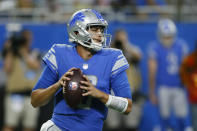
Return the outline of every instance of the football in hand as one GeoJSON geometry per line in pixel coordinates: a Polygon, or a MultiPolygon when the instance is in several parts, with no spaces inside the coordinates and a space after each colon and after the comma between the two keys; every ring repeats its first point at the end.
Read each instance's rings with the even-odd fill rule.
{"type": "Polygon", "coordinates": [[[83,76],[82,71],[78,68],[74,70],[73,71],[73,75],[68,77],[71,79],[68,81],[66,81],[66,85],[67,86],[63,87],[63,96],[67,104],[72,108],[77,108],[77,106],[81,103],[82,99],[82,93],[85,91],[80,88],[81,84],[80,81],[86,81],[84,77],[83,76]]]}

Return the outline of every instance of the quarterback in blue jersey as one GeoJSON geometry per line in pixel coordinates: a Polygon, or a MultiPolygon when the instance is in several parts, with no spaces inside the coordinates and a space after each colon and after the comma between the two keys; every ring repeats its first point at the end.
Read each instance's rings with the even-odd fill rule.
{"type": "Polygon", "coordinates": [[[182,84],[179,75],[179,71],[180,65],[184,57],[188,53],[188,48],[186,44],[183,40],[177,38],[176,35],[177,30],[175,25],[173,21],[169,19],[161,19],[158,24],[158,40],[151,43],[148,49],[148,53],[149,59],[148,63],[149,65],[149,75],[150,99],[153,104],[158,104],[160,112],[162,119],[162,129],[166,130],[173,127],[170,127],[169,121],[171,114],[172,108],[178,120],[177,123],[177,130],[186,130],[186,128],[189,128],[185,121],[189,111],[188,108],[186,95],[182,84]]]}
{"type": "Polygon", "coordinates": [[[107,38],[111,36],[106,31],[108,25],[99,12],[91,9],[82,9],[73,14],[68,24],[67,28],[69,36],[69,41],[73,43],[73,45],[61,44],[54,44],[53,46],[44,57],[43,60],[46,65],[40,78],[33,90],[31,96],[31,102],[34,107],[39,107],[46,104],[53,96],[55,98],[53,115],[51,119],[42,125],[41,130],[42,131],[102,131],[104,121],[107,115],[107,108],[112,108],[124,114],[128,114],[131,110],[132,103],[130,86],[125,71],[129,66],[127,61],[121,51],[116,49],[108,48],[107,42],[107,38]],[[87,97],[87,101],[83,102],[83,106],[79,106],[76,110],[68,106],[63,98],[62,89],[66,84],[66,80],[70,80],[69,75],[73,75],[73,71],[76,68],[80,68],[84,75],[83,77],[88,81],[80,81],[85,85],[80,87],[87,91],[82,94],[83,97],[87,97]],[[111,90],[114,90],[115,96],[110,95],[111,90]]]}

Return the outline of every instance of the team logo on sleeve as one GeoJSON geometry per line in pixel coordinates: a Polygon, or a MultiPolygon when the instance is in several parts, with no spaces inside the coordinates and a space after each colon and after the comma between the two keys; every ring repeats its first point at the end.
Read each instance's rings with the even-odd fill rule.
{"type": "Polygon", "coordinates": [[[78,89],[78,85],[77,82],[69,82],[68,89],[71,90],[77,90],[78,89]]]}

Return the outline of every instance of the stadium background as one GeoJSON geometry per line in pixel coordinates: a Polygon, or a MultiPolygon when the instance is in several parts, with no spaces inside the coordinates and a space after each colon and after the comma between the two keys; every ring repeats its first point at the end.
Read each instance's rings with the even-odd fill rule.
{"type": "MultiPolygon", "coordinates": [[[[156,32],[157,26],[156,22],[152,23],[145,23],[147,22],[139,23],[131,23],[113,22],[109,22],[109,27],[108,31],[111,35],[112,33],[112,38],[113,40],[113,36],[115,30],[119,29],[123,29],[127,31],[129,35],[129,40],[136,45],[142,50],[143,54],[142,60],[140,66],[141,64],[141,71],[143,75],[142,91],[146,94],[148,89],[147,86],[147,65],[146,52],[147,52],[146,48],[149,43],[150,42],[156,39],[157,35],[156,32]]],[[[32,48],[36,48],[40,50],[42,52],[46,52],[53,44],[57,43],[61,44],[66,43],[68,43],[68,35],[66,31],[66,23],[60,24],[48,24],[44,23],[46,24],[19,24],[20,28],[25,29],[31,30],[33,33],[34,37],[32,45],[32,48]]],[[[183,22],[185,23],[177,22],[178,33],[177,35],[182,38],[186,41],[191,52],[194,48],[196,39],[197,29],[197,23],[191,23],[183,22]]],[[[1,51],[4,42],[7,38],[8,33],[6,30],[6,24],[2,24],[1,26],[0,24],[0,49],[1,51]]]]}

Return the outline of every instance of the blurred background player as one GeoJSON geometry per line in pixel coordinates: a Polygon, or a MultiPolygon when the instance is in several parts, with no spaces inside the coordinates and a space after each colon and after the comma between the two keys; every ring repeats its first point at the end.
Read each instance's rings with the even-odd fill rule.
{"type": "Polygon", "coordinates": [[[151,44],[148,51],[149,56],[148,64],[149,68],[149,75],[150,101],[154,104],[158,104],[160,112],[162,119],[162,129],[166,130],[170,128],[175,128],[170,125],[171,111],[173,110],[176,117],[178,126],[176,130],[180,131],[189,129],[189,125],[186,125],[185,120],[189,112],[187,100],[184,88],[180,80],[179,74],[179,70],[182,60],[188,51],[187,45],[181,40],[176,37],[177,31],[176,27],[173,21],[169,19],[163,19],[158,22],[158,40],[152,43],[151,44]]]}
{"type": "Polygon", "coordinates": [[[128,78],[131,88],[132,92],[132,96],[133,102],[132,111],[128,116],[124,116],[117,112],[113,110],[109,110],[109,112],[106,123],[109,130],[114,130],[112,131],[118,130],[116,131],[123,130],[137,130],[140,121],[141,111],[142,105],[140,89],[141,85],[141,76],[139,67],[139,63],[141,59],[142,55],[141,54],[141,50],[136,46],[130,43],[128,39],[128,35],[126,31],[123,29],[119,29],[115,31],[114,39],[113,39],[111,47],[116,48],[122,50],[130,66],[129,69],[126,70],[128,78]]]}
{"type": "Polygon", "coordinates": [[[104,20],[100,13],[95,10],[89,9],[82,9],[73,14],[68,23],[67,30],[69,35],[69,39],[74,45],[59,44],[55,44],[48,52],[43,59],[46,65],[44,70],[39,80],[33,90],[31,96],[31,102],[34,107],[39,107],[46,104],[54,95],[55,99],[55,102],[53,115],[51,119],[42,125],[41,131],[54,130],[58,131],[63,130],[90,131],[101,131],[103,127],[103,122],[106,118],[107,114],[107,107],[111,108],[127,115],[131,110],[132,103],[130,86],[125,71],[129,66],[126,59],[120,50],[108,48],[103,48],[109,46],[106,39],[111,36],[107,32],[107,21],[104,20]],[[77,68],[80,68],[84,75],[85,81],[80,81],[84,86],[79,87],[87,91],[81,95],[88,98],[83,102],[83,106],[79,105],[77,110],[68,106],[64,100],[62,94],[62,87],[65,88],[66,80],[70,80],[68,76],[73,75],[73,71],[77,68]],[[111,88],[116,96],[109,95],[111,90],[111,88]]]}
{"type": "Polygon", "coordinates": [[[194,131],[196,131],[197,129],[197,89],[196,91],[197,87],[197,42],[196,40],[195,50],[186,56],[183,61],[181,65],[180,71],[181,79],[183,83],[187,89],[188,91],[188,95],[191,106],[191,109],[192,123],[194,131]]]}
{"type": "Polygon", "coordinates": [[[32,51],[31,50],[31,45],[32,35],[30,31],[26,30],[23,31],[19,33],[14,33],[9,40],[5,43],[3,52],[4,62],[4,69],[6,73],[7,77],[6,91],[4,111],[5,113],[4,126],[3,131],[13,131],[17,128],[20,123],[20,120],[22,120],[22,126],[24,131],[32,131],[36,129],[38,110],[33,108],[30,103],[30,94],[33,87],[38,77],[40,69],[40,57],[37,51],[36,52],[32,51]]]}

